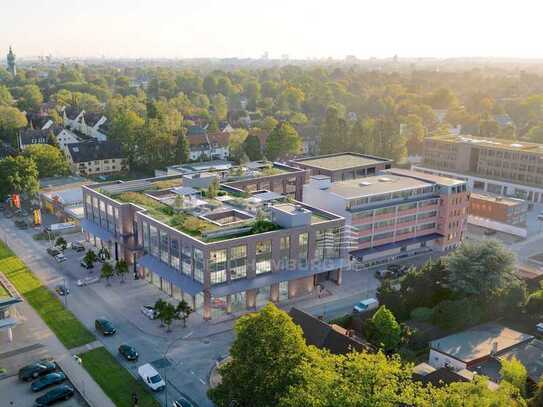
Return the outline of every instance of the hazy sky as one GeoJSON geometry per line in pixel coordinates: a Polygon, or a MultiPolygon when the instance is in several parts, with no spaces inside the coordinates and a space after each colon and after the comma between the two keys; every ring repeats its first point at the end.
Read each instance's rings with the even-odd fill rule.
{"type": "Polygon", "coordinates": [[[307,0],[199,0],[193,1],[173,0],[0,0],[0,55],[4,55],[11,43],[19,57],[52,54],[56,56],[155,57],[259,57],[267,50],[272,58],[287,54],[292,58],[329,57],[342,58],[350,53],[359,57],[422,56],[444,57],[467,56],[543,57],[542,25],[543,2],[539,0],[307,0]]]}

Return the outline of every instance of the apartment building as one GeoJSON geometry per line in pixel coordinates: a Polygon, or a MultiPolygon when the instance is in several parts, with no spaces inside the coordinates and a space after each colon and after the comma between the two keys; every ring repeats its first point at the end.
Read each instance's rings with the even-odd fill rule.
{"type": "Polygon", "coordinates": [[[112,142],[102,141],[86,141],[82,142],[67,144],[64,150],[73,173],[81,176],[104,175],[128,170],[128,163],[121,148],[120,144],[112,142]]]}
{"type": "Polygon", "coordinates": [[[342,244],[342,230],[346,224],[343,217],[310,206],[269,191],[256,191],[249,194],[231,186],[222,186],[216,195],[204,185],[214,185],[219,176],[211,172],[165,176],[126,182],[122,181],[82,186],[86,217],[80,222],[86,237],[99,247],[108,247],[114,259],[125,259],[131,266],[134,273],[178,300],[184,299],[205,319],[217,318],[224,314],[252,309],[269,301],[279,302],[311,293],[319,281],[331,280],[340,285],[342,269],[345,265],[347,253],[342,244]]]}
{"type": "Polygon", "coordinates": [[[310,175],[324,175],[330,177],[332,182],[346,180],[375,175],[378,172],[392,167],[393,161],[385,158],[378,157],[354,153],[338,153],[334,154],[317,156],[317,157],[304,158],[291,161],[291,165],[303,169],[308,170],[310,175]]]}
{"type": "Polygon", "coordinates": [[[512,142],[504,140],[478,138],[470,136],[454,136],[450,135],[426,138],[424,144],[423,161],[421,165],[413,166],[414,170],[461,179],[467,181],[470,189],[476,192],[485,192],[496,195],[511,196],[527,200],[534,203],[543,202],[543,145],[525,142],[512,142]]]}
{"type": "Polygon", "coordinates": [[[528,203],[520,199],[497,196],[484,195],[473,193],[470,196],[469,215],[511,225],[520,226],[526,226],[528,207],[528,203]]]}
{"type": "Polygon", "coordinates": [[[219,182],[224,185],[243,190],[248,193],[253,193],[257,191],[264,190],[281,194],[292,198],[301,201],[303,197],[303,185],[306,180],[306,175],[307,171],[293,166],[275,162],[264,161],[262,160],[245,163],[241,165],[233,165],[231,161],[215,160],[214,161],[198,162],[193,163],[169,166],[165,171],[157,171],[156,175],[179,175],[202,172],[209,172],[216,173],[219,178],[219,182]]]}
{"type": "Polygon", "coordinates": [[[400,169],[382,170],[378,175],[345,181],[331,182],[330,176],[320,175],[311,176],[309,183],[304,186],[304,202],[340,215],[346,219],[347,228],[350,232],[351,255],[361,261],[363,265],[369,266],[402,258],[432,248],[440,251],[454,248],[461,242],[466,224],[468,203],[467,184],[463,181],[400,169]]]}

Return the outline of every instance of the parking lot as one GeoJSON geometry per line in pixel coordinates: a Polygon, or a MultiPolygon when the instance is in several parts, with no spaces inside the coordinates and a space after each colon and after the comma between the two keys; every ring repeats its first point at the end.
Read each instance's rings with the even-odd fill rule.
{"type": "MultiPolygon", "coordinates": [[[[29,407],[34,405],[36,399],[55,387],[54,386],[38,392],[31,392],[31,382],[23,382],[15,375],[0,380],[0,405],[2,406],[29,407]]],[[[56,405],[64,407],[87,407],[89,406],[76,388],[76,393],[71,399],[57,403],[56,405]]],[[[75,389],[68,379],[62,383],[67,384],[75,389]]]]}

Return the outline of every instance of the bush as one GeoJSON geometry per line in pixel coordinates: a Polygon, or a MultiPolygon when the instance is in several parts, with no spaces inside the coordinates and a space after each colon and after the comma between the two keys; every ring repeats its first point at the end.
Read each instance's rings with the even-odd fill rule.
{"type": "Polygon", "coordinates": [[[329,324],[333,324],[338,325],[346,329],[350,329],[351,327],[353,317],[352,314],[348,314],[341,317],[336,318],[329,321],[329,324]]]}
{"type": "Polygon", "coordinates": [[[538,290],[530,295],[528,298],[526,305],[526,310],[530,313],[540,315],[538,314],[543,314],[543,290],[538,290]]]}
{"type": "Polygon", "coordinates": [[[413,309],[410,314],[410,318],[415,321],[422,322],[427,322],[432,320],[433,315],[433,311],[431,308],[423,307],[420,307],[413,309]]]}
{"type": "Polygon", "coordinates": [[[483,314],[481,306],[473,300],[465,298],[458,300],[445,300],[438,304],[433,310],[433,315],[432,319],[433,323],[443,329],[448,329],[457,330],[477,324],[482,320],[483,314]]]}

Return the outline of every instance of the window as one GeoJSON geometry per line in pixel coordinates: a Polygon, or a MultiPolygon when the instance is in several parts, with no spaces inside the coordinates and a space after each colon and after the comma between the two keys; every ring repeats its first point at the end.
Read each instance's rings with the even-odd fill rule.
{"type": "Polygon", "coordinates": [[[159,257],[159,249],[158,232],[156,227],[151,225],[150,226],[150,254],[156,257],[159,257]]]}
{"type": "Polygon", "coordinates": [[[328,229],[326,230],[321,230],[316,232],[316,245],[315,260],[320,261],[339,257],[340,245],[340,229],[328,229]]]}
{"type": "Polygon", "coordinates": [[[149,225],[147,222],[143,222],[142,224],[143,234],[144,252],[146,253],[150,253],[150,240],[149,229],[149,225]]]}
{"type": "Polygon", "coordinates": [[[169,263],[169,238],[168,234],[162,231],[160,233],[160,257],[163,262],[168,263],[169,263]]]}
{"type": "Polygon", "coordinates": [[[383,215],[386,214],[395,213],[396,209],[394,206],[393,207],[381,208],[375,210],[375,216],[383,215]]]}
{"type": "Polygon", "coordinates": [[[386,233],[377,234],[374,236],[374,240],[376,241],[378,240],[387,239],[393,237],[394,233],[392,232],[384,232],[386,233]]]}
{"type": "Polygon", "coordinates": [[[299,267],[303,267],[307,266],[308,258],[308,233],[301,233],[298,240],[299,244],[299,257],[298,255],[299,263],[299,267]]]}
{"type": "Polygon", "coordinates": [[[193,247],[184,245],[182,248],[181,259],[182,266],[181,270],[183,274],[190,276],[192,276],[192,248],[193,247]]]}
{"type": "Polygon", "coordinates": [[[245,278],[247,274],[247,269],[246,265],[247,261],[246,258],[247,250],[246,245],[241,245],[234,247],[230,248],[229,268],[230,274],[230,279],[232,280],[240,278],[245,278]]]}
{"type": "Polygon", "coordinates": [[[194,279],[202,284],[204,279],[203,272],[203,263],[204,259],[202,251],[198,249],[194,248],[193,252],[194,272],[194,279]]]}
{"type": "Polygon", "coordinates": [[[283,271],[284,270],[288,269],[290,261],[290,236],[285,236],[280,238],[280,267],[283,271]]]}
{"type": "Polygon", "coordinates": [[[227,278],[226,276],[227,258],[227,254],[226,249],[211,251],[209,255],[209,260],[210,280],[212,285],[221,283],[226,282],[227,278]]]}
{"type": "Polygon", "coordinates": [[[263,241],[256,242],[256,274],[260,274],[272,271],[271,270],[271,240],[267,240],[263,241]]]}
{"type": "Polygon", "coordinates": [[[176,239],[171,239],[170,244],[170,265],[177,270],[179,270],[180,266],[179,251],[179,241],[176,239]]]}
{"type": "Polygon", "coordinates": [[[417,208],[417,203],[415,202],[412,203],[399,205],[398,208],[399,211],[404,211],[413,209],[417,208]]]}

